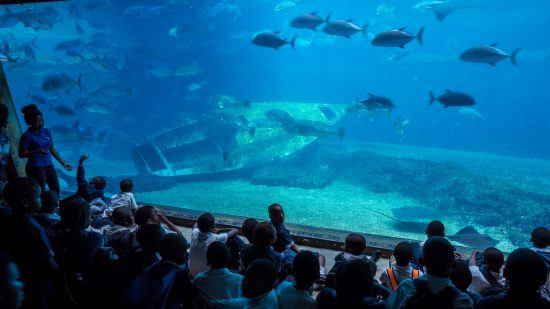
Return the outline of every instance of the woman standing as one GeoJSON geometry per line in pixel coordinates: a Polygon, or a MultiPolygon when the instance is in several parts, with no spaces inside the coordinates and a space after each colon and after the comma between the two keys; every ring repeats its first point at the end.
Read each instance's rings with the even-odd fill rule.
{"type": "Polygon", "coordinates": [[[35,104],[30,104],[22,108],[22,112],[26,123],[29,127],[22,135],[19,144],[19,157],[28,159],[25,170],[28,177],[34,179],[40,186],[43,192],[45,191],[45,185],[47,184],[49,189],[59,194],[60,189],[59,182],[55,168],[54,168],[51,155],[68,171],[72,171],[72,167],[62,159],[55,148],[51,135],[48,129],[44,128],[44,122],[42,114],[35,104]]]}

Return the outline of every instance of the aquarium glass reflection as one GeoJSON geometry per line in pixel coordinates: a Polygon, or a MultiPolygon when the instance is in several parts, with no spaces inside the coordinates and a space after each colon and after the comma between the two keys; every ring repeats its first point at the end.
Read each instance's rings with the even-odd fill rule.
{"type": "MultiPolygon", "coordinates": [[[[479,247],[495,246],[507,250],[528,244],[531,228],[550,225],[550,91],[547,78],[550,67],[550,41],[540,33],[549,28],[550,2],[541,0],[526,1],[420,1],[234,0],[75,1],[3,6],[0,10],[1,59],[17,109],[32,102],[41,108],[59,153],[75,166],[81,154],[88,153],[87,176],[108,175],[108,192],[117,193],[119,179],[132,177],[138,201],[235,215],[267,218],[267,205],[273,202],[283,204],[288,222],[344,230],[424,240],[424,225],[435,218],[445,222],[448,236],[457,244],[479,247]]],[[[75,190],[74,172],[59,172],[66,191],[75,190]]]]}

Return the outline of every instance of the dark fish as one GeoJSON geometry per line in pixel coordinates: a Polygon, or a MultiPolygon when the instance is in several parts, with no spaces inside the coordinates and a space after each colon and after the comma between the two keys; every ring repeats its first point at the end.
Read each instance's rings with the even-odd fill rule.
{"type": "Polygon", "coordinates": [[[396,230],[401,232],[414,233],[424,233],[429,222],[404,221],[400,221],[402,220],[397,221],[395,220],[393,221],[392,222],[393,226],[392,227],[396,230]]]}
{"type": "Polygon", "coordinates": [[[429,93],[430,97],[429,106],[435,101],[439,101],[446,108],[450,106],[471,106],[476,104],[475,100],[471,96],[467,94],[458,92],[454,92],[450,90],[445,90],[445,92],[436,98],[431,91],[429,93]]]}
{"type": "Polygon", "coordinates": [[[267,118],[273,121],[279,122],[281,125],[285,126],[293,123],[296,121],[290,114],[283,110],[279,109],[272,109],[267,111],[266,110],[265,114],[267,118]]]}
{"type": "Polygon", "coordinates": [[[74,49],[67,49],[65,52],[66,55],[68,56],[82,60],[84,60],[85,59],[80,52],[79,52],[74,49]]]}
{"type": "Polygon", "coordinates": [[[317,121],[305,120],[298,120],[288,126],[285,126],[284,129],[289,132],[295,134],[302,136],[306,136],[325,137],[333,135],[337,135],[341,138],[345,138],[345,132],[343,128],[338,130],[334,130],[331,126],[325,123],[317,121]]]}
{"type": "Polygon", "coordinates": [[[44,79],[42,86],[42,91],[52,91],[63,90],[69,93],[72,88],[76,85],[82,91],[81,82],[82,78],[82,74],[79,75],[78,79],[75,80],[68,75],[64,73],[61,74],[56,74],[48,76],[44,79]]]}
{"type": "Polygon", "coordinates": [[[517,65],[516,59],[517,55],[520,50],[519,48],[514,50],[511,55],[506,53],[500,49],[495,47],[498,45],[496,43],[491,45],[484,45],[476,47],[470,48],[463,52],[460,56],[460,60],[467,62],[486,63],[495,66],[497,62],[501,61],[509,57],[513,65],[517,65]]]}
{"type": "Polygon", "coordinates": [[[50,131],[52,135],[53,140],[59,142],[79,142],[78,133],[77,135],[78,129],[78,121],[75,121],[71,127],[66,126],[62,125],[55,125],[50,127],[50,131]]]}
{"type": "Polygon", "coordinates": [[[55,45],[54,49],[58,51],[64,50],[68,50],[72,49],[73,50],[78,47],[81,47],[86,43],[79,39],[75,39],[73,40],[69,40],[63,41],[55,45]]]}
{"type": "Polygon", "coordinates": [[[35,37],[32,41],[28,43],[21,46],[21,50],[22,49],[24,53],[26,58],[29,59],[36,60],[36,56],[33,47],[37,47],[36,43],[37,37],[35,37]]]}
{"type": "Polygon", "coordinates": [[[430,7],[439,22],[443,22],[451,12],[452,12],[457,8],[447,3],[435,3],[430,6],[430,7]]]}
{"type": "Polygon", "coordinates": [[[306,14],[295,17],[290,23],[290,26],[294,28],[303,29],[311,29],[309,30],[317,31],[317,27],[324,22],[326,21],[317,15],[317,12],[312,12],[307,14],[306,14]]]}
{"type": "Polygon", "coordinates": [[[91,94],[92,97],[99,98],[118,97],[123,96],[132,95],[134,89],[130,88],[121,87],[114,85],[105,85],[94,90],[91,94]]]}
{"type": "Polygon", "coordinates": [[[52,109],[54,111],[58,114],[62,116],[76,116],[76,114],[73,109],[63,105],[55,105],[57,106],[53,106],[52,109]]]}
{"type": "Polygon", "coordinates": [[[35,102],[43,105],[47,105],[49,104],[57,99],[57,97],[50,97],[46,98],[40,95],[35,93],[32,93],[29,91],[28,90],[27,97],[32,99],[34,103],[35,102]]]}
{"type": "Polygon", "coordinates": [[[391,209],[393,216],[397,219],[401,221],[429,220],[437,219],[441,217],[441,213],[431,208],[425,207],[400,207],[391,209]]]}
{"type": "Polygon", "coordinates": [[[336,117],[336,113],[327,105],[323,104],[322,105],[318,105],[319,110],[320,110],[326,119],[330,121],[336,117]]]}
{"type": "Polygon", "coordinates": [[[468,227],[463,228],[454,235],[448,236],[449,240],[455,241],[470,247],[483,250],[490,247],[493,247],[500,242],[485,234],[480,234],[475,228],[471,226],[466,226],[468,227]]]}
{"type": "Polygon", "coordinates": [[[352,19],[344,20],[338,20],[331,22],[330,19],[330,13],[326,19],[326,24],[323,29],[323,32],[332,35],[338,36],[342,36],[347,38],[351,38],[351,36],[359,32],[363,33],[364,36],[366,36],[366,32],[367,30],[368,24],[365,24],[362,28],[352,23],[352,19]]]}
{"type": "Polygon", "coordinates": [[[419,32],[415,35],[406,31],[405,32],[405,27],[395,30],[385,31],[376,35],[372,42],[372,45],[383,47],[397,47],[404,48],[406,44],[416,38],[421,46],[423,43],[423,37],[424,27],[420,28],[419,32]]]}
{"type": "Polygon", "coordinates": [[[289,43],[293,50],[295,50],[295,43],[297,36],[295,36],[289,41],[279,36],[279,31],[275,32],[264,32],[256,34],[253,38],[252,43],[259,46],[271,48],[278,50],[281,47],[289,43]]]}
{"type": "Polygon", "coordinates": [[[356,100],[357,104],[362,104],[369,111],[380,111],[391,112],[391,110],[393,110],[395,106],[392,101],[388,98],[381,96],[374,95],[369,93],[369,97],[359,100],[357,97],[356,100]]]}

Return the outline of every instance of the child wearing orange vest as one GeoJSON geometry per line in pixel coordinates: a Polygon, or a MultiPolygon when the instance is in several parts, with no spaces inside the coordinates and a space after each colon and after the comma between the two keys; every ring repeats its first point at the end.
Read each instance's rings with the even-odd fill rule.
{"type": "Polygon", "coordinates": [[[410,263],[413,257],[413,248],[409,242],[400,242],[394,249],[393,256],[395,259],[395,263],[390,265],[390,267],[385,269],[380,276],[380,282],[390,289],[391,291],[395,291],[400,283],[406,279],[417,279],[424,274],[419,270],[413,269],[410,263]]]}

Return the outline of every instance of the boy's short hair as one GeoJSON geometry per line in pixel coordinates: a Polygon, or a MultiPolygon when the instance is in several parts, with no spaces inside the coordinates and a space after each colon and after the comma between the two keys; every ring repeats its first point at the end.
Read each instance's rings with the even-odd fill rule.
{"type": "Polygon", "coordinates": [[[271,214],[275,214],[278,210],[279,209],[283,209],[281,205],[277,203],[274,203],[268,206],[268,213],[271,214]]]}
{"type": "Polygon", "coordinates": [[[101,176],[97,176],[95,177],[94,178],[95,182],[94,187],[98,190],[104,190],[107,184],[105,178],[101,176]]]}
{"type": "Polygon", "coordinates": [[[518,295],[524,294],[528,295],[535,292],[546,282],[548,270],[544,260],[537,253],[530,249],[525,248],[521,248],[513,251],[508,257],[505,264],[504,272],[504,276],[510,284],[510,288],[518,292],[518,295]]]}
{"type": "Polygon", "coordinates": [[[252,218],[247,218],[249,219],[244,220],[243,225],[242,223],[241,231],[244,237],[245,236],[250,242],[252,241],[255,227],[258,225],[258,221],[257,220],[252,218]]]}
{"type": "Polygon", "coordinates": [[[445,235],[445,229],[444,225],[441,221],[437,220],[434,220],[429,223],[426,230],[426,233],[429,237],[434,236],[444,237],[445,235]]]}
{"type": "Polygon", "coordinates": [[[128,207],[122,206],[124,207],[118,207],[113,210],[112,215],[112,222],[117,225],[126,226],[130,226],[134,224],[133,216],[131,211],[128,207]]]}
{"type": "Polygon", "coordinates": [[[90,224],[91,220],[91,216],[90,207],[87,201],[78,197],[74,197],[69,199],[64,200],[60,207],[60,221],[62,226],[67,229],[72,230],[79,230],[86,229],[90,224]]]}
{"type": "Polygon", "coordinates": [[[40,211],[46,213],[51,213],[55,212],[55,211],[59,205],[59,197],[56,191],[49,190],[47,191],[42,192],[41,197],[41,206],[40,211]]]}
{"type": "Polygon", "coordinates": [[[455,260],[452,265],[450,272],[450,279],[455,286],[461,291],[466,291],[472,282],[472,276],[471,272],[467,263],[457,260],[455,260]]]}
{"type": "Polygon", "coordinates": [[[120,181],[120,191],[123,192],[127,193],[132,192],[133,188],[133,183],[131,179],[124,179],[120,181]]]}
{"type": "Polygon", "coordinates": [[[399,266],[408,266],[413,257],[413,248],[411,244],[408,242],[405,241],[398,243],[394,249],[393,254],[396,260],[396,264],[399,266]]]}
{"type": "Polygon", "coordinates": [[[210,213],[204,213],[198,217],[197,222],[198,229],[203,233],[211,231],[215,226],[215,220],[214,216],[210,213]]]}
{"type": "Polygon", "coordinates": [[[313,252],[304,250],[297,254],[293,261],[292,268],[292,273],[294,276],[298,287],[305,289],[309,289],[313,284],[319,277],[320,273],[320,266],[318,257],[313,252]]]}
{"type": "Polygon", "coordinates": [[[532,231],[531,236],[531,241],[536,248],[544,249],[550,246],[550,231],[548,228],[544,227],[537,227],[532,231]]]}
{"type": "Polygon", "coordinates": [[[500,269],[504,264],[505,260],[504,255],[499,249],[492,247],[488,248],[484,251],[484,258],[485,264],[491,268],[492,269],[500,269]]]}
{"type": "Polygon", "coordinates": [[[217,241],[213,241],[208,247],[206,253],[207,264],[213,269],[217,269],[226,268],[231,258],[231,254],[228,247],[224,243],[217,241]]]}
{"type": "Polygon", "coordinates": [[[256,259],[247,268],[242,284],[243,296],[250,299],[264,294],[272,290],[275,286],[277,282],[277,270],[275,265],[270,261],[266,259],[256,259]]]}
{"type": "Polygon", "coordinates": [[[344,246],[345,251],[352,254],[357,256],[358,255],[362,254],[366,248],[366,240],[362,235],[355,233],[350,233],[345,239],[345,248],[344,246]]]}
{"type": "Polygon", "coordinates": [[[176,234],[172,233],[167,233],[161,238],[159,245],[159,253],[162,259],[173,262],[179,265],[183,264],[187,258],[187,250],[189,247],[187,240],[181,235],[176,234]]]}
{"type": "Polygon", "coordinates": [[[438,277],[447,277],[451,266],[451,264],[454,260],[454,250],[450,242],[446,239],[442,237],[438,236],[433,236],[428,238],[423,247],[423,256],[426,267],[428,274],[438,277]]]}
{"type": "Polygon", "coordinates": [[[160,225],[154,224],[148,224],[143,226],[139,227],[136,233],[136,239],[138,243],[142,248],[155,251],[158,251],[160,242],[165,233],[164,229],[160,225]]]}
{"type": "Polygon", "coordinates": [[[16,211],[29,212],[37,211],[39,206],[38,201],[40,194],[40,188],[37,182],[31,178],[25,177],[21,177],[10,181],[4,186],[2,195],[5,201],[9,207],[16,211]],[[26,200],[30,203],[21,203],[26,200]]]}
{"type": "Polygon", "coordinates": [[[153,218],[153,213],[156,209],[154,206],[146,205],[138,208],[135,213],[134,218],[135,223],[140,226],[147,224],[148,220],[153,218]]]}
{"type": "Polygon", "coordinates": [[[259,246],[269,246],[273,244],[277,238],[276,234],[276,230],[274,226],[269,222],[264,221],[257,224],[254,230],[253,239],[253,244],[259,246]]]}

